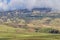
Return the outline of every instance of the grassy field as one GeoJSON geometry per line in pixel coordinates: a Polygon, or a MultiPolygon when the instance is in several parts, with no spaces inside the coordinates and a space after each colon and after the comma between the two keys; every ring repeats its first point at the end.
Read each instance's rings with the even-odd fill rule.
{"type": "Polygon", "coordinates": [[[16,33],[0,33],[0,40],[60,40],[60,34],[52,34],[40,33],[29,33],[27,34],[28,33],[23,34],[25,33],[20,34],[16,33]]]}
{"type": "Polygon", "coordinates": [[[6,26],[7,25],[0,25],[0,40],[60,40],[60,34],[55,34],[43,33],[37,33],[33,32],[35,33],[22,32],[16,32],[16,30],[21,30],[19,31],[24,30],[26,29],[15,28],[6,26]]]}

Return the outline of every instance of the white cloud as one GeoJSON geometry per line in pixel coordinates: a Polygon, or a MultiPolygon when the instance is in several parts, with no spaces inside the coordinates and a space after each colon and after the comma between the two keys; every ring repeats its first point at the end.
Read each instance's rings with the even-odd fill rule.
{"type": "Polygon", "coordinates": [[[21,8],[26,8],[31,9],[35,7],[50,7],[58,9],[60,9],[60,0],[10,0],[10,1],[7,5],[7,0],[4,0],[3,2],[0,0],[0,8],[2,8],[4,10],[12,9],[16,9],[20,7],[21,8]]]}
{"type": "Polygon", "coordinates": [[[24,2],[26,6],[26,8],[30,9],[34,7],[37,0],[27,0],[24,2]]]}
{"type": "Polygon", "coordinates": [[[0,2],[0,8],[4,10],[7,10],[8,9],[8,5],[6,3],[2,2],[0,2]]]}

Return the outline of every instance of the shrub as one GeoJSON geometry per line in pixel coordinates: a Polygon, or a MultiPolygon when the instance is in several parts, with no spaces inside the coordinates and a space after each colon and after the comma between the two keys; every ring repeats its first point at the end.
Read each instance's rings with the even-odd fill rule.
{"type": "Polygon", "coordinates": [[[55,33],[55,34],[59,33],[59,30],[53,29],[48,32],[50,33],[55,33]]]}

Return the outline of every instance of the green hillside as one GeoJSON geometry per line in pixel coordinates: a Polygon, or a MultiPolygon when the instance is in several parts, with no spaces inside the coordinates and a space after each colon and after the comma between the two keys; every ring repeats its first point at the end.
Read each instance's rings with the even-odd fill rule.
{"type": "Polygon", "coordinates": [[[11,33],[16,32],[18,32],[19,29],[20,32],[25,30],[26,29],[19,28],[15,28],[11,26],[5,25],[0,25],[0,32],[13,32],[11,33]]]}

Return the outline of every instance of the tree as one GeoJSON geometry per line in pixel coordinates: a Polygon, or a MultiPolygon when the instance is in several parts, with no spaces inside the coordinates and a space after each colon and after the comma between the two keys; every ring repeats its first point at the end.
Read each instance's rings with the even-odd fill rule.
{"type": "Polygon", "coordinates": [[[53,29],[48,32],[50,33],[60,33],[59,30],[53,29]]]}

